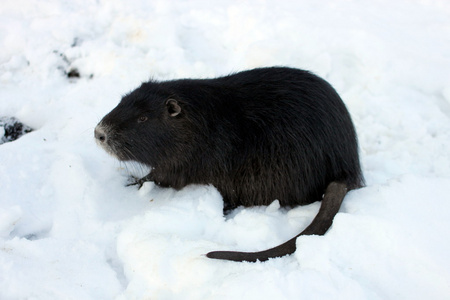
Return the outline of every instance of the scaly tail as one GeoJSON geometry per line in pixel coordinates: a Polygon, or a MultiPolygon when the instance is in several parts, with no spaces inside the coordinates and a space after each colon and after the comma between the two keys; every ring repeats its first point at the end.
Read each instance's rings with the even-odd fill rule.
{"type": "Polygon", "coordinates": [[[338,212],[342,202],[347,192],[347,184],[340,182],[333,182],[328,185],[326,190],[318,213],[309,226],[299,234],[293,238],[282,244],[273,248],[264,251],[256,252],[245,252],[223,251],[219,251],[209,252],[206,256],[209,258],[237,261],[246,261],[250,262],[265,261],[271,258],[279,257],[294,253],[296,250],[296,238],[302,235],[324,235],[332,224],[334,217],[338,212]]]}

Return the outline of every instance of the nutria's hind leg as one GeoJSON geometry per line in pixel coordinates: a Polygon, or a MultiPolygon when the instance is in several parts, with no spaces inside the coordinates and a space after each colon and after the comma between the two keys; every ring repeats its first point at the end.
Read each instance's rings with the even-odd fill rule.
{"type": "Polygon", "coordinates": [[[231,213],[231,212],[237,208],[237,206],[232,204],[224,199],[223,215],[226,216],[231,213]]]}

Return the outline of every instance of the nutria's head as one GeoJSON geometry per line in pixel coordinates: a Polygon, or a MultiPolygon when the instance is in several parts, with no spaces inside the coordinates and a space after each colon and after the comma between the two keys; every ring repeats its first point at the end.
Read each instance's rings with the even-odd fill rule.
{"type": "Polygon", "coordinates": [[[162,160],[172,159],[183,149],[179,146],[188,144],[189,134],[186,115],[182,108],[182,101],[172,93],[159,87],[154,83],[144,83],[138,89],[123,97],[120,103],[102,119],[95,129],[95,138],[98,144],[105,150],[122,161],[136,161],[151,166],[156,166],[162,160]]]}

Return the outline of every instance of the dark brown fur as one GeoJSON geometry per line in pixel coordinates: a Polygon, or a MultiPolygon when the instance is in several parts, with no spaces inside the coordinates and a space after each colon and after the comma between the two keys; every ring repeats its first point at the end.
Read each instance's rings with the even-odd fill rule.
{"type": "MultiPolygon", "coordinates": [[[[152,172],[140,181],[150,180],[161,186],[180,189],[189,184],[213,184],[223,196],[226,210],[241,206],[267,205],[277,198],[282,206],[302,205],[321,200],[324,193],[321,210],[308,228],[300,234],[324,234],[330,226],[347,191],[361,186],[363,182],[359,161],[356,133],[346,107],[334,89],[324,80],[306,71],[296,69],[275,67],[250,70],[214,79],[186,79],[160,82],[150,81],[124,97],[117,107],[104,117],[94,132],[98,142],[108,151],[120,159],[140,162],[152,168],[152,172]]],[[[207,257],[243,261],[263,260],[295,252],[295,237],[286,243],[269,250],[255,253],[227,252],[210,252],[207,257]]]]}

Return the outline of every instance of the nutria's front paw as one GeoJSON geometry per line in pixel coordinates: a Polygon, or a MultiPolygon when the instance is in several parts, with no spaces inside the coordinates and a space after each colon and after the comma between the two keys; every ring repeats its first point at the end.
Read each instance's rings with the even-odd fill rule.
{"type": "Polygon", "coordinates": [[[139,190],[143,185],[144,183],[148,181],[152,181],[152,180],[149,174],[141,178],[138,178],[134,176],[130,176],[128,179],[128,184],[127,182],[126,186],[132,186],[137,185],[139,190]]]}
{"type": "Polygon", "coordinates": [[[138,178],[134,176],[130,176],[126,185],[127,187],[129,186],[133,186],[137,185],[139,190],[142,187],[145,181],[144,178],[138,178]]]}

